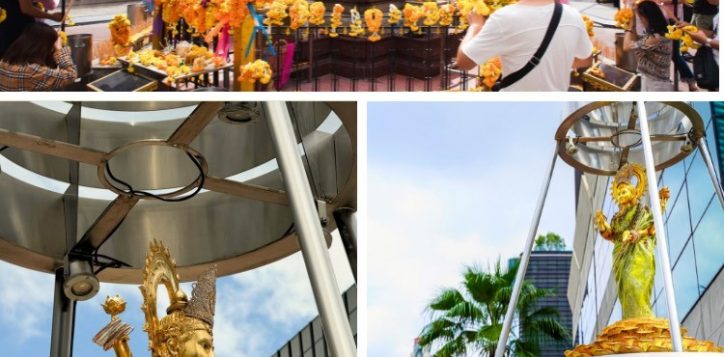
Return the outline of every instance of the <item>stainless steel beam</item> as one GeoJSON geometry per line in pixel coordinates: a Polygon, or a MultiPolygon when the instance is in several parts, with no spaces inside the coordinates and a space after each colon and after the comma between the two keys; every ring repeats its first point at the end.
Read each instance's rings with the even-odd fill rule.
{"type": "Polygon", "coordinates": [[[71,357],[73,353],[73,341],[75,318],[75,308],[76,302],[70,300],[64,295],[63,286],[65,276],[63,268],[59,268],[55,274],[55,287],[52,324],[51,339],[50,357],[71,357]]]}
{"type": "Polygon", "coordinates": [[[192,113],[175,131],[169,138],[168,142],[172,144],[185,145],[189,145],[216,116],[217,112],[223,107],[224,103],[222,102],[202,102],[192,113]]]}
{"type": "Polygon", "coordinates": [[[303,256],[325,332],[327,336],[332,356],[339,357],[356,357],[356,347],[346,311],[337,284],[318,215],[307,176],[304,171],[288,109],[284,102],[273,101],[265,103],[264,107],[266,112],[272,138],[277,154],[277,159],[289,197],[303,256]]]}
{"type": "Polygon", "coordinates": [[[717,177],[715,168],[710,155],[705,137],[701,137],[698,141],[698,146],[699,148],[708,170],[708,172],[714,186],[715,191],[718,197],[720,203],[724,208],[724,193],[722,189],[721,183],[717,177]]]}
{"type": "Polygon", "coordinates": [[[534,244],[535,239],[552,177],[553,172],[557,158],[557,144],[556,148],[553,152],[553,156],[544,177],[544,181],[537,204],[526,242],[519,265],[517,269],[516,277],[511,296],[507,309],[504,322],[495,353],[495,357],[504,357],[509,335],[511,330],[519,296],[522,288],[527,267],[534,244]]]}
{"type": "Polygon", "coordinates": [[[654,159],[648,123],[648,118],[645,106],[643,101],[638,101],[637,106],[641,132],[648,184],[648,190],[650,201],[650,208],[652,211],[656,233],[656,241],[658,248],[668,309],[670,329],[673,348],[675,352],[683,352],[683,347],[674,291],[671,268],[664,224],[660,203],[654,159]]]}
{"type": "Polygon", "coordinates": [[[286,193],[282,191],[233,181],[211,176],[206,176],[204,183],[204,188],[216,192],[229,194],[240,197],[253,200],[278,204],[283,205],[288,205],[289,201],[286,193]]]}
{"type": "Polygon", "coordinates": [[[77,246],[82,249],[94,249],[99,247],[117,228],[123,221],[130,211],[140,199],[136,196],[132,197],[121,195],[111,202],[86,232],[77,246]]]}
{"type": "Polygon", "coordinates": [[[75,145],[63,142],[47,139],[32,135],[11,132],[4,129],[0,129],[0,145],[6,145],[17,149],[26,150],[65,159],[72,160],[92,165],[99,165],[107,153],[99,151],[85,148],[75,145]]]}

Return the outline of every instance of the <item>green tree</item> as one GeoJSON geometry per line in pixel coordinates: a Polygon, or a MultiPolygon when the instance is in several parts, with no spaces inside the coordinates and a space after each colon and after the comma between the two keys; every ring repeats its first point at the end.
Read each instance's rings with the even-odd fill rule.
{"type": "MultiPolygon", "coordinates": [[[[420,336],[420,344],[424,346],[435,343],[441,346],[434,356],[439,357],[461,356],[473,353],[485,357],[494,356],[516,274],[517,266],[507,271],[503,271],[498,260],[492,272],[485,271],[478,267],[467,267],[463,275],[462,289],[446,288],[430,302],[426,310],[430,311],[431,321],[423,329],[420,336]]],[[[538,356],[540,352],[540,342],[546,339],[565,342],[569,337],[569,333],[558,321],[559,313],[554,307],[537,307],[537,301],[541,298],[553,295],[553,291],[537,288],[527,281],[523,285],[517,308],[515,321],[506,351],[506,356],[538,356]]]]}
{"type": "Polygon", "coordinates": [[[562,251],[566,249],[566,245],[562,238],[556,233],[549,232],[544,235],[540,235],[536,238],[535,243],[534,250],[541,251],[562,251]]]}

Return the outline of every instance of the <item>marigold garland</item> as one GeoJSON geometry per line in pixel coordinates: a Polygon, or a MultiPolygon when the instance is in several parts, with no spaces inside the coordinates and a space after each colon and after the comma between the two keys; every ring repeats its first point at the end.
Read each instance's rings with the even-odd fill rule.
{"type": "Polygon", "coordinates": [[[590,38],[594,37],[594,33],[593,26],[594,28],[594,23],[590,17],[586,15],[582,15],[582,18],[586,27],[587,33],[589,37],[590,38]]]}
{"type": "Polygon", "coordinates": [[[408,3],[406,3],[402,11],[404,20],[404,26],[409,27],[411,31],[416,32],[419,30],[418,23],[419,19],[422,17],[423,13],[422,8],[418,6],[408,3]]]}
{"type": "Polygon", "coordinates": [[[438,3],[433,1],[423,2],[422,9],[423,15],[424,17],[423,24],[427,26],[432,26],[438,23],[440,17],[438,3]]]}
{"type": "Polygon", "coordinates": [[[492,89],[492,88],[500,77],[502,72],[502,65],[500,57],[493,57],[481,66],[480,70],[480,74],[482,77],[482,82],[488,89],[492,89]]]}
{"type": "Polygon", "coordinates": [[[330,26],[331,30],[329,34],[330,37],[338,37],[336,30],[342,23],[342,15],[345,9],[341,4],[336,4],[333,6],[331,22],[330,26]]]}
{"type": "Polygon", "coordinates": [[[6,10],[0,7],[0,23],[1,23],[6,20],[7,16],[7,14],[6,10]]]}
{"type": "Polygon", "coordinates": [[[443,4],[439,9],[439,25],[444,26],[449,26],[452,24],[455,12],[455,9],[453,5],[449,4],[443,4]]]}
{"type": "Polygon", "coordinates": [[[284,18],[288,17],[287,12],[287,6],[285,0],[274,0],[266,14],[266,18],[262,21],[266,25],[276,25],[280,26],[284,24],[284,18]]]}
{"type": "Polygon", "coordinates": [[[309,23],[317,26],[324,25],[325,21],[325,16],[326,8],[324,3],[320,1],[315,1],[309,6],[310,14],[309,23]]]}
{"type": "Polygon", "coordinates": [[[364,13],[365,22],[367,27],[372,34],[368,37],[369,41],[374,42],[379,41],[381,38],[378,32],[381,26],[384,15],[382,11],[376,8],[369,8],[364,13]]]}
{"type": "Polygon", "coordinates": [[[270,65],[266,61],[259,59],[255,60],[255,61],[248,63],[242,67],[241,74],[238,79],[243,82],[250,83],[255,83],[258,81],[263,84],[267,84],[271,81],[272,73],[270,65]]]}
{"type": "Polygon", "coordinates": [[[289,8],[289,15],[291,22],[289,28],[292,30],[296,30],[306,24],[308,20],[310,14],[309,7],[309,3],[305,0],[295,0],[289,8]]]}
{"type": "Polygon", "coordinates": [[[681,28],[671,25],[667,26],[668,32],[665,37],[672,40],[678,40],[682,41],[680,48],[681,53],[688,52],[689,49],[696,49],[700,47],[700,44],[697,43],[691,38],[690,33],[695,33],[699,31],[697,27],[693,25],[688,25],[681,28]]]}
{"type": "Polygon", "coordinates": [[[631,21],[633,17],[633,10],[630,8],[622,8],[615,13],[614,18],[616,22],[616,26],[625,30],[629,30],[631,26],[631,21]]]}

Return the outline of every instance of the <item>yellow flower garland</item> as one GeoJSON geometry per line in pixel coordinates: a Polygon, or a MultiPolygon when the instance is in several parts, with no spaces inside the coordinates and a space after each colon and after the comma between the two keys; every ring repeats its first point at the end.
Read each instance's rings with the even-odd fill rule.
{"type": "Polygon", "coordinates": [[[239,78],[240,81],[250,83],[255,83],[258,81],[263,84],[267,84],[271,81],[272,73],[270,65],[264,60],[258,59],[243,66],[241,72],[242,72],[239,78]]]}
{"type": "Polygon", "coordinates": [[[283,20],[288,16],[286,11],[287,7],[285,0],[274,0],[271,5],[270,9],[266,12],[266,18],[262,21],[266,25],[276,25],[280,26],[284,24],[283,20]]]}
{"type": "Polygon", "coordinates": [[[404,26],[409,27],[411,31],[415,32],[419,30],[418,23],[419,19],[423,14],[422,7],[418,6],[408,3],[406,3],[402,11],[404,19],[404,26]]]}
{"type": "Polygon", "coordinates": [[[631,25],[631,20],[633,16],[633,10],[630,8],[622,8],[615,13],[614,18],[616,22],[616,26],[625,30],[630,29],[631,25]]]}
{"type": "Polygon", "coordinates": [[[455,12],[455,7],[451,4],[443,4],[439,9],[439,24],[442,26],[449,26],[452,24],[455,12]]]}
{"type": "Polygon", "coordinates": [[[296,30],[306,24],[310,14],[309,7],[309,3],[305,0],[295,0],[289,8],[289,15],[291,22],[289,28],[292,30],[296,30]]]}
{"type": "Polygon", "coordinates": [[[364,35],[365,31],[362,26],[362,22],[360,14],[356,7],[355,7],[350,10],[351,21],[350,25],[349,36],[354,37],[361,36],[359,35],[364,35]]]}
{"type": "Polygon", "coordinates": [[[493,57],[481,66],[480,70],[480,74],[482,77],[482,82],[488,89],[492,89],[492,88],[497,81],[501,75],[502,71],[502,65],[500,57],[493,57]]]}
{"type": "Polygon", "coordinates": [[[437,3],[438,2],[430,1],[428,2],[424,2],[422,6],[422,11],[424,17],[423,24],[427,26],[431,26],[436,25],[440,18],[439,9],[437,3]]]}
{"type": "Polygon", "coordinates": [[[369,41],[374,42],[379,41],[381,38],[378,32],[381,26],[383,17],[384,15],[382,11],[376,8],[371,8],[366,10],[364,14],[366,26],[372,34],[368,37],[369,41]]]}
{"type": "Polygon", "coordinates": [[[388,19],[388,24],[392,25],[396,25],[400,21],[402,16],[402,12],[393,4],[389,4],[388,19]]]}
{"type": "Polygon", "coordinates": [[[324,3],[320,1],[317,1],[312,3],[309,8],[310,14],[309,23],[313,25],[319,26],[320,25],[324,25],[325,21],[325,16],[326,8],[324,3]]]}
{"type": "Polygon", "coordinates": [[[0,9],[0,23],[2,23],[7,17],[7,13],[5,9],[1,8],[0,9]]]}
{"type": "Polygon", "coordinates": [[[688,52],[689,49],[696,49],[700,47],[700,44],[697,43],[691,38],[690,33],[695,33],[699,31],[697,27],[693,25],[689,25],[682,28],[677,27],[672,25],[667,26],[668,32],[665,37],[672,40],[679,40],[683,42],[680,47],[681,53],[688,52]]]}

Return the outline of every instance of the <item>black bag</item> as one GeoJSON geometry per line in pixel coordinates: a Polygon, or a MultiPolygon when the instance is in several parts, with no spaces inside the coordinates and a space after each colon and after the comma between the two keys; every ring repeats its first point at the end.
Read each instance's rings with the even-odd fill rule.
{"type": "Polygon", "coordinates": [[[498,91],[511,85],[521,79],[539,64],[549,45],[556,31],[562,15],[562,5],[556,0],[552,17],[541,44],[532,57],[521,69],[506,76],[496,82],[492,89],[494,91],[498,91]]]}
{"type": "Polygon", "coordinates": [[[715,59],[713,51],[709,46],[701,46],[697,51],[693,59],[693,67],[697,85],[701,88],[709,90],[717,90],[719,87],[719,76],[718,65],[715,59]]]}

